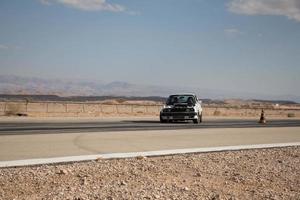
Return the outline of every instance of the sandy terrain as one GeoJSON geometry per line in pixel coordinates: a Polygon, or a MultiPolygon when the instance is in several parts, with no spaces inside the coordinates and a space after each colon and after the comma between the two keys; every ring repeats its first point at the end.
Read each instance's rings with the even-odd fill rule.
{"type": "Polygon", "coordinates": [[[12,168],[0,169],[0,199],[117,199],[222,199],[300,199],[300,147],[290,147],[288,148],[281,148],[257,150],[249,150],[230,152],[209,153],[182,155],[160,157],[105,160],[101,159],[91,162],[60,165],[47,165],[31,167],[12,168]]]}

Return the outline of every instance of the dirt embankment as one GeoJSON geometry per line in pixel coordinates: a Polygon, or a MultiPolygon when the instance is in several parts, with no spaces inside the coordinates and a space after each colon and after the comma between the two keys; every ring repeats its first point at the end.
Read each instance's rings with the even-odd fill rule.
{"type": "Polygon", "coordinates": [[[98,161],[60,165],[49,165],[30,167],[0,169],[0,199],[125,199],[215,199],[300,199],[300,147],[292,147],[288,148],[281,148],[257,150],[249,150],[229,152],[207,153],[182,155],[159,157],[104,160],[100,159],[98,161]]]}

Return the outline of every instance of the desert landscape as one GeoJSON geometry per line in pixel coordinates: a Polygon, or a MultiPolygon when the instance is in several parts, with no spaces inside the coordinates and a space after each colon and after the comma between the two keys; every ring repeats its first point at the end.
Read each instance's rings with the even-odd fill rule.
{"type": "MultiPolygon", "coordinates": [[[[107,200],[128,199],[204,199],[212,200],[233,199],[300,199],[298,166],[300,166],[300,151],[298,146],[290,147],[286,147],[200,153],[196,153],[161,156],[138,156],[133,158],[113,159],[105,159],[100,157],[83,162],[71,162],[51,164],[34,164],[15,167],[0,167],[0,199],[63,199],[76,200],[103,199],[107,200]]],[[[76,96],[40,95],[7,95],[0,95],[0,122],[21,123],[44,123],[55,122],[62,123],[69,118],[71,123],[88,122],[94,122],[98,120],[129,119],[136,121],[147,119],[158,121],[158,116],[167,98],[156,96],[149,97],[105,96],[76,96]]],[[[300,119],[300,104],[290,101],[274,101],[231,99],[220,100],[202,99],[204,119],[211,123],[219,119],[236,120],[258,120],[263,109],[268,120],[274,120],[300,119]]],[[[49,152],[47,148],[52,149],[51,144],[62,153],[72,152],[69,148],[64,149],[58,145],[66,142],[65,146],[69,146],[75,141],[80,150],[84,144],[80,144],[78,138],[84,138],[78,134],[72,134],[75,138],[68,141],[58,139],[47,139],[50,146],[42,140],[38,142],[44,132],[36,132],[39,136],[29,135],[15,140],[18,144],[14,149],[27,152],[34,151],[34,147],[42,152],[49,152]],[[45,145],[33,145],[27,147],[26,140],[45,145]]],[[[92,138],[83,140],[88,149],[96,149],[95,142],[104,143],[103,139],[92,138]],[[93,143],[92,148],[87,145],[89,140],[93,143]]],[[[111,132],[107,134],[122,135],[127,140],[129,149],[136,149],[137,143],[132,146],[131,136],[125,137],[128,131],[124,133],[111,132]]],[[[113,139],[112,135],[105,137],[112,146],[121,139],[113,139]]],[[[9,135],[2,137],[9,145],[11,141],[9,135]]],[[[209,138],[218,131],[213,131],[206,134],[209,138]]],[[[6,143],[2,143],[2,150],[7,152],[6,143]]],[[[259,132],[248,133],[259,138],[259,132]]],[[[153,134],[143,137],[148,138],[155,138],[153,134]]],[[[171,136],[175,137],[175,133],[167,131],[171,136]]],[[[143,145],[143,139],[136,139],[143,145]]],[[[19,152],[14,152],[16,159],[19,152]]],[[[2,154],[6,159],[11,157],[2,154]]],[[[96,150],[82,153],[92,153],[96,150]]],[[[286,128],[281,130],[295,130],[286,128]]],[[[204,135],[205,131],[198,131],[204,135]]],[[[150,134],[144,130],[143,134],[150,134]]],[[[260,131],[260,133],[267,133],[267,131],[260,131]]],[[[185,144],[183,137],[181,144],[185,144]]],[[[158,137],[155,143],[160,141],[158,137]]],[[[161,131],[162,135],[167,133],[161,131]]],[[[55,134],[64,135],[58,132],[55,134]]],[[[239,137],[237,133],[234,137],[239,137]]],[[[89,134],[85,133],[87,138],[89,134]]]]}
{"type": "Polygon", "coordinates": [[[227,0],[223,1],[195,0],[125,0],[0,0],[0,200],[300,200],[300,44],[300,0],[227,0]]]}
{"type": "MultiPolygon", "coordinates": [[[[158,116],[161,109],[166,101],[166,97],[114,97],[110,96],[100,97],[65,97],[41,95],[0,95],[0,116],[17,116],[40,117],[84,117],[131,116],[158,116]]],[[[243,100],[234,99],[230,100],[219,100],[203,99],[202,105],[204,116],[213,117],[259,117],[263,108],[268,117],[275,118],[295,118],[300,117],[300,105],[294,102],[284,101],[243,100]]]]}

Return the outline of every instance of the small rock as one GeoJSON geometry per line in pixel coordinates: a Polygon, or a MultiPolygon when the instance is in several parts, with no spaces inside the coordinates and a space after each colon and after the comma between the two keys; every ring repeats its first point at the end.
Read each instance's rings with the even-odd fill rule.
{"type": "Polygon", "coordinates": [[[184,187],[183,189],[184,191],[188,191],[191,190],[187,187],[184,187]]]}
{"type": "Polygon", "coordinates": [[[214,193],[210,199],[213,200],[219,200],[220,199],[220,195],[215,193],[214,193]]]}
{"type": "Polygon", "coordinates": [[[235,173],[234,171],[233,176],[239,176],[240,174],[236,172],[235,173]]]}
{"type": "Polygon", "coordinates": [[[124,181],[120,181],[122,182],[119,184],[126,186],[128,184],[124,181]]]}
{"type": "Polygon", "coordinates": [[[80,197],[75,197],[74,200],[84,200],[84,198],[80,197]]]}
{"type": "Polygon", "coordinates": [[[68,173],[69,172],[65,169],[60,169],[62,170],[59,170],[58,174],[67,175],[68,173]]]}
{"type": "Polygon", "coordinates": [[[147,159],[147,157],[143,156],[137,156],[136,158],[139,160],[147,159]]]}
{"type": "Polygon", "coordinates": [[[98,162],[102,160],[104,159],[102,157],[98,157],[94,160],[98,162]]]}
{"type": "Polygon", "coordinates": [[[198,172],[198,174],[197,172],[195,176],[197,177],[201,177],[201,173],[198,172]]]}
{"type": "Polygon", "coordinates": [[[87,179],[84,177],[81,181],[82,186],[83,185],[87,185],[87,179]]]}

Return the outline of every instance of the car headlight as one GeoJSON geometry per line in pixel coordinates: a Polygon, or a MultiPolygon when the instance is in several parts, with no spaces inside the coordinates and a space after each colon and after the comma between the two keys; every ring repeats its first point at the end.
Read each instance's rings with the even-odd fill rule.
{"type": "Polygon", "coordinates": [[[170,108],[167,108],[163,109],[163,112],[170,112],[172,110],[170,108]]]}
{"type": "Polygon", "coordinates": [[[187,108],[186,111],[189,112],[194,112],[195,111],[194,108],[187,108]]]}

